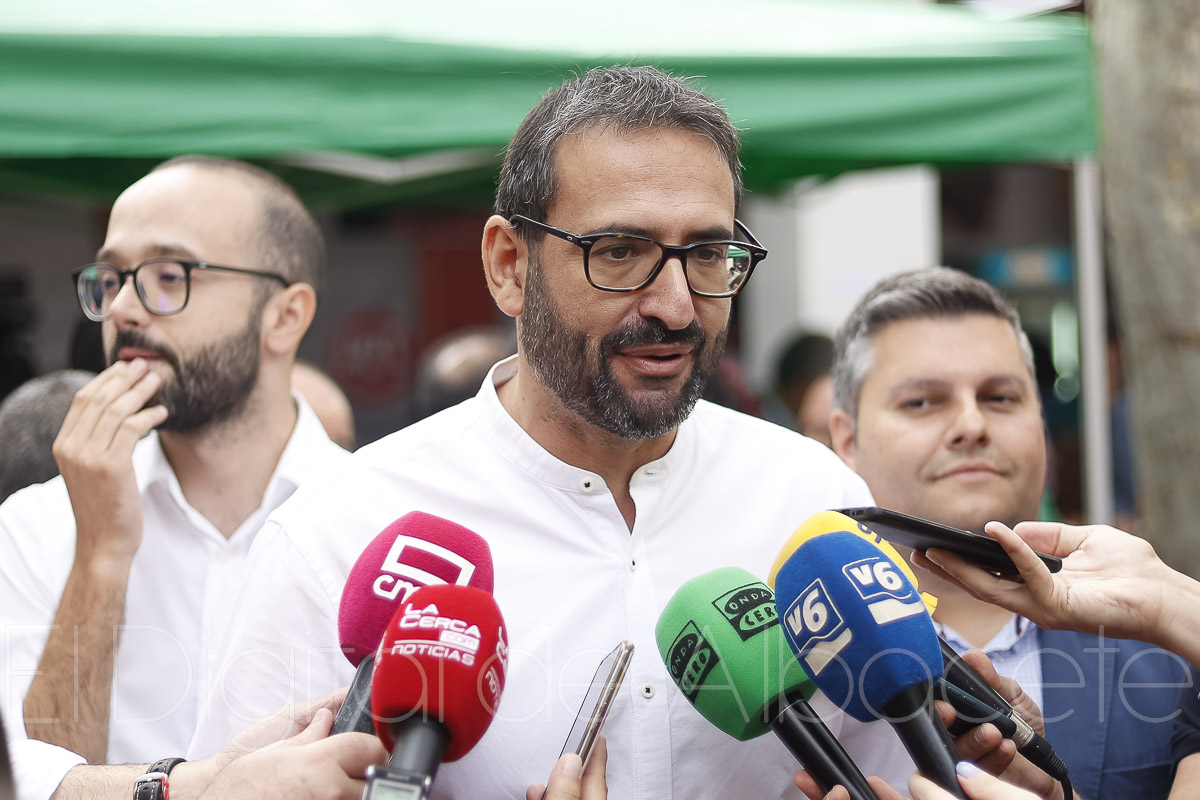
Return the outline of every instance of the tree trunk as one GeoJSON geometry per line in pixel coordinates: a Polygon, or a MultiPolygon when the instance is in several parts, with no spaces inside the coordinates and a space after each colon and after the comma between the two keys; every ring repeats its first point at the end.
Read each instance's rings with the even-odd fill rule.
{"type": "Polygon", "coordinates": [[[1168,563],[1193,575],[1200,574],[1200,17],[1194,0],[1096,0],[1093,5],[1094,32],[1098,58],[1102,129],[1101,171],[1114,309],[1122,331],[1122,350],[1140,489],[1139,507],[1145,534],[1168,563]]]}

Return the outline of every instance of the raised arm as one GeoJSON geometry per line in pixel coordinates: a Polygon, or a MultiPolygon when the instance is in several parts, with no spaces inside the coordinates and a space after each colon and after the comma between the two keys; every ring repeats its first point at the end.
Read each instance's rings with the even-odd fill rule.
{"type": "Polygon", "coordinates": [[[1002,579],[971,565],[949,552],[937,550],[914,554],[915,563],[958,584],[977,597],[1019,613],[1046,628],[1097,632],[1102,628],[1107,636],[1147,640],[1181,655],[1195,665],[1200,664],[1200,583],[1166,566],[1146,540],[1104,525],[1071,526],[1058,523],[1022,522],[1013,529],[993,521],[985,529],[1000,542],[1018,566],[1023,582],[1002,579]],[[1062,570],[1053,574],[1036,556],[1034,550],[1064,558],[1062,570]]]}
{"type": "Polygon", "coordinates": [[[91,763],[104,763],[106,758],[114,659],[118,628],[122,618],[131,563],[142,539],[142,505],[132,465],[133,450],[139,439],[167,417],[163,406],[144,408],[161,382],[140,359],[129,363],[119,362],[95,378],[76,395],[53,449],[69,493],[77,529],[76,553],[39,666],[23,705],[28,736],[64,747],[85,757],[91,763]]]}

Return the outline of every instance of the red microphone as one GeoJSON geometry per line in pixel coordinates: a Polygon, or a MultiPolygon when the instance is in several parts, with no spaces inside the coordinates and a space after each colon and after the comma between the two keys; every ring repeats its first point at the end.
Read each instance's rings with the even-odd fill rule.
{"type": "Polygon", "coordinates": [[[504,685],[508,645],[503,619],[491,594],[472,587],[447,585],[422,587],[413,592],[391,620],[378,648],[371,690],[371,707],[378,735],[391,754],[387,768],[373,767],[368,771],[369,784],[363,800],[390,798],[427,798],[440,763],[459,760],[483,737],[496,711],[504,685]]]}
{"type": "Polygon", "coordinates": [[[415,510],[399,518],[382,531],[362,552],[348,575],[339,606],[338,628],[341,647],[350,663],[357,668],[355,677],[334,722],[332,734],[353,731],[373,733],[375,728],[370,712],[371,677],[375,654],[387,626],[398,608],[417,587],[441,585],[473,586],[490,594],[493,588],[493,574],[490,548],[482,537],[457,523],[415,510]]]}

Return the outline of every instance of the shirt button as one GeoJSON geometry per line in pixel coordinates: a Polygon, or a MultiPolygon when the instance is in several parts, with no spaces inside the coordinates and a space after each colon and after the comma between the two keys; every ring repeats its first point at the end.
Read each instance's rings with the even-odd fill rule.
{"type": "Polygon", "coordinates": [[[591,477],[582,479],[581,484],[581,489],[585,492],[589,492],[593,491],[594,483],[593,479],[591,477]]]}
{"type": "Polygon", "coordinates": [[[218,551],[217,555],[217,559],[221,562],[228,562],[233,556],[227,548],[218,551]]]}
{"type": "Polygon", "coordinates": [[[629,564],[629,569],[632,571],[636,571],[638,567],[637,559],[630,559],[629,564]]]}
{"type": "Polygon", "coordinates": [[[655,693],[655,689],[653,685],[649,683],[642,685],[641,692],[642,697],[648,700],[652,699],[655,693]]]}

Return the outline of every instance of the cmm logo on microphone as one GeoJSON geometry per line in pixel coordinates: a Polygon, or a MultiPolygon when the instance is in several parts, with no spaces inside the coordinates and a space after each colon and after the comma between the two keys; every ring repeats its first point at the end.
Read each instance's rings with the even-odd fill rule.
{"type": "Polygon", "coordinates": [[[394,600],[403,592],[405,598],[416,589],[424,586],[454,584],[464,586],[469,585],[476,566],[465,557],[445,547],[423,539],[401,534],[396,536],[380,567],[380,573],[373,584],[373,590],[376,595],[389,601],[394,600]]]}
{"type": "Polygon", "coordinates": [[[778,616],[773,592],[764,584],[756,582],[736,588],[713,601],[713,605],[731,625],[743,641],[749,640],[753,636],[778,624],[778,616]]]}
{"type": "Polygon", "coordinates": [[[689,620],[675,639],[668,651],[667,665],[669,673],[684,695],[694,703],[699,690],[709,674],[720,660],[715,650],[702,634],[694,622],[689,620]]]}

